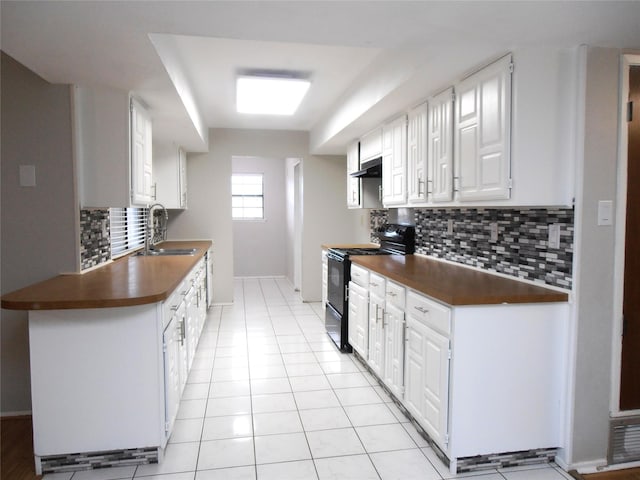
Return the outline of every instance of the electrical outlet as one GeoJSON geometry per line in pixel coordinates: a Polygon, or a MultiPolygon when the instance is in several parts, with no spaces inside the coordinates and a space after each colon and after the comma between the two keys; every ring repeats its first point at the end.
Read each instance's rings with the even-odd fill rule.
{"type": "Polygon", "coordinates": [[[492,222],[490,225],[490,242],[494,243],[498,241],[498,226],[497,222],[492,222]]]}
{"type": "Polygon", "coordinates": [[[447,223],[447,234],[451,235],[452,233],[453,235],[454,228],[454,224],[453,219],[449,219],[447,223]]]}
{"type": "Polygon", "coordinates": [[[548,228],[548,247],[554,249],[560,249],[560,224],[550,224],[548,228]]]}
{"type": "Polygon", "coordinates": [[[107,221],[106,219],[105,219],[101,221],[101,223],[102,237],[105,238],[108,236],[107,221]]]}

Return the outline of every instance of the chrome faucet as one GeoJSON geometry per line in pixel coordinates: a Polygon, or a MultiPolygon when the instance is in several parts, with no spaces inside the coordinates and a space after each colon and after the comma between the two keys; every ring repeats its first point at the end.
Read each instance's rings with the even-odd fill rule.
{"type": "Polygon", "coordinates": [[[145,254],[149,254],[151,244],[155,245],[158,240],[158,230],[160,230],[160,238],[164,240],[166,237],[166,233],[168,218],[168,213],[165,207],[161,203],[156,203],[149,206],[147,215],[148,215],[145,234],[145,254]],[[160,228],[156,229],[153,220],[153,209],[158,208],[162,209],[164,221],[164,226],[157,225],[160,228]]]}

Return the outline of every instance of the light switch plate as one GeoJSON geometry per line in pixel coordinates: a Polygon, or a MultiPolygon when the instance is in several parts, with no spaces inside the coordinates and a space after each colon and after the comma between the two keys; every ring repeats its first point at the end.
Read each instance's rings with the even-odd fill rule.
{"type": "Polygon", "coordinates": [[[609,200],[600,200],[598,203],[598,215],[597,222],[598,226],[609,226],[613,224],[613,201],[609,200]]]}
{"type": "Polygon", "coordinates": [[[490,224],[490,242],[494,243],[497,242],[498,238],[498,225],[495,221],[490,224]]]}
{"type": "Polygon", "coordinates": [[[548,227],[548,247],[554,249],[560,249],[560,224],[550,224],[548,227]]]}
{"type": "Polygon", "coordinates": [[[454,227],[454,223],[453,219],[448,219],[447,224],[447,234],[449,234],[449,235],[453,234],[454,227]]]}
{"type": "Polygon", "coordinates": [[[25,187],[32,187],[36,186],[35,165],[19,165],[19,178],[20,186],[25,187]]]}

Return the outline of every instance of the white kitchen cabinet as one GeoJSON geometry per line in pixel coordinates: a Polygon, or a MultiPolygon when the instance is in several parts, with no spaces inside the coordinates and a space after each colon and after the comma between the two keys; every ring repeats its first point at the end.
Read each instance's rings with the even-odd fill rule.
{"type": "Polygon", "coordinates": [[[360,164],[382,156],[383,152],[382,128],[379,127],[362,136],[360,140],[360,151],[359,156],[360,164]]]}
{"type": "Polygon", "coordinates": [[[80,203],[82,207],[126,207],[147,205],[151,199],[152,171],[152,130],[151,119],[141,104],[130,97],[128,92],[103,88],[91,88],[75,86],[73,90],[74,134],[74,142],[75,154],[78,162],[80,203]]]}
{"type": "Polygon", "coordinates": [[[367,289],[351,281],[349,284],[349,292],[348,307],[349,311],[348,318],[348,342],[356,352],[364,358],[367,358],[368,336],[368,294],[367,289]]]}
{"type": "Polygon", "coordinates": [[[404,395],[404,384],[405,316],[404,310],[388,302],[387,301],[385,309],[385,323],[384,374],[382,379],[391,392],[399,399],[402,399],[404,395]]]}
{"type": "Polygon", "coordinates": [[[385,345],[384,330],[384,326],[385,304],[384,297],[380,297],[371,292],[369,296],[368,319],[368,351],[367,362],[373,371],[379,378],[383,378],[384,366],[384,349],[385,345]]]}
{"type": "Polygon", "coordinates": [[[359,146],[358,142],[354,142],[348,147],[347,154],[347,204],[348,208],[362,208],[361,195],[361,180],[356,177],[352,177],[350,174],[359,170],[359,146]]]}
{"type": "MultiPolygon", "coordinates": [[[[125,307],[53,310],[35,310],[29,312],[29,327],[34,439],[34,450],[37,466],[43,457],[54,457],[71,453],[87,453],[95,455],[105,452],[143,448],[158,449],[160,457],[169,438],[189,371],[187,304],[184,299],[184,289],[192,280],[194,271],[199,273],[203,264],[203,259],[164,302],[125,307]]],[[[195,332],[203,318],[197,318],[195,332]]],[[[197,345],[198,339],[194,337],[193,344],[197,345]]]]}
{"type": "Polygon", "coordinates": [[[131,115],[130,127],[131,131],[131,168],[132,204],[139,205],[149,204],[152,200],[152,174],[153,166],[152,161],[153,157],[152,152],[152,124],[151,119],[148,113],[141,103],[135,99],[131,99],[130,107],[131,115]]]}
{"type": "Polygon", "coordinates": [[[407,116],[401,116],[401,117],[385,125],[382,131],[382,185],[383,193],[382,198],[384,206],[404,205],[407,200],[407,116]]]}
{"type": "Polygon", "coordinates": [[[407,136],[407,199],[409,204],[417,205],[426,204],[428,200],[431,189],[428,160],[428,106],[426,102],[415,108],[408,113],[407,136]]]}
{"type": "Polygon", "coordinates": [[[457,196],[460,201],[477,201],[509,198],[511,185],[510,154],[511,110],[511,74],[512,64],[511,55],[508,55],[466,78],[455,85],[454,146],[454,162],[457,196]]]}
{"type": "Polygon", "coordinates": [[[153,201],[160,203],[166,208],[177,209],[187,209],[187,169],[186,152],[180,147],[173,144],[163,145],[154,143],[153,150],[153,201]]]}
{"type": "Polygon", "coordinates": [[[428,100],[428,157],[431,165],[430,172],[432,193],[431,200],[435,202],[447,202],[452,200],[453,194],[453,89],[449,88],[428,100]]]}

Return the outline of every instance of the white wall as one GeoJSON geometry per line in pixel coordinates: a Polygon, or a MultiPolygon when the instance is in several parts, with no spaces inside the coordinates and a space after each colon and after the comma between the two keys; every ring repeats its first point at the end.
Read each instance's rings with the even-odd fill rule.
{"type": "Polygon", "coordinates": [[[574,320],[575,348],[573,362],[575,366],[569,409],[571,414],[568,437],[567,463],[577,466],[591,466],[605,463],[608,443],[609,405],[611,386],[611,373],[613,322],[614,251],[615,245],[614,226],[597,226],[597,204],[599,200],[615,200],[618,138],[619,72],[620,51],[615,49],[588,48],[586,52],[584,134],[578,149],[585,151],[576,169],[576,223],[574,268],[575,314],[574,320]]]}
{"type": "MultiPolygon", "coordinates": [[[[62,273],[76,270],[76,242],[77,238],[76,219],[79,209],[75,196],[71,125],[71,98],[69,86],[51,85],[2,52],[1,79],[1,129],[2,182],[1,201],[1,290],[3,294],[62,273]],[[34,165],[36,169],[36,187],[19,187],[19,165],[34,165]]],[[[1,329],[1,385],[0,414],[31,411],[27,311],[2,310],[1,329]]]]}
{"type": "Polygon", "coordinates": [[[287,271],[287,257],[291,257],[292,253],[287,249],[286,220],[285,158],[277,158],[234,156],[232,163],[232,173],[262,173],[264,188],[264,220],[233,221],[234,267],[234,273],[235,277],[268,276],[284,276],[287,271]]]}
{"type": "Polygon", "coordinates": [[[309,156],[303,160],[303,226],[302,275],[301,296],[304,301],[321,301],[321,244],[342,243],[369,243],[369,221],[368,210],[359,209],[351,210],[346,208],[347,191],[346,158],[337,156],[309,156]]]}
{"type": "MultiPolygon", "coordinates": [[[[210,129],[210,152],[200,154],[188,154],[188,210],[174,215],[170,218],[168,236],[173,239],[212,239],[214,243],[215,278],[214,283],[214,301],[218,303],[229,303],[233,302],[234,252],[231,212],[230,178],[233,156],[248,156],[270,158],[301,158],[303,163],[303,227],[302,298],[307,301],[319,301],[321,297],[321,277],[320,246],[324,243],[351,241],[365,241],[368,237],[368,224],[365,211],[349,211],[346,207],[346,157],[317,157],[309,155],[309,141],[307,132],[219,129],[210,129]]],[[[267,251],[262,247],[251,255],[267,255],[267,251]]]]}

